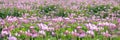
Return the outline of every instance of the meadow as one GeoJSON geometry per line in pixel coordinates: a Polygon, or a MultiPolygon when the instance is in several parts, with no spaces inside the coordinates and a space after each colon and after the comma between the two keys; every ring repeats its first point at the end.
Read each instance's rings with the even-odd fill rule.
{"type": "Polygon", "coordinates": [[[120,40],[120,0],[0,0],[0,40],[120,40]]]}

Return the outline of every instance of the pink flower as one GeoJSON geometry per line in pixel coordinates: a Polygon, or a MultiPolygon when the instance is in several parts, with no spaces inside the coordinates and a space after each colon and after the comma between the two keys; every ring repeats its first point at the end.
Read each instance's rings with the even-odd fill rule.
{"type": "Polygon", "coordinates": [[[79,33],[75,32],[72,32],[72,35],[75,36],[79,36],[79,33]]]}
{"type": "Polygon", "coordinates": [[[63,33],[67,34],[71,33],[67,30],[63,33]]]}
{"type": "Polygon", "coordinates": [[[83,28],[81,26],[77,26],[77,29],[83,28]]]}
{"type": "Polygon", "coordinates": [[[17,40],[17,38],[13,36],[11,36],[7,38],[9,39],[7,40],[17,40]]]}
{"type": "Polygon", "coordinates": [[[119,24],[120,22],[120,18],[116,21],[118,21],[119,24]]]}
{"type": "Polygon", "coordinates": [[[9,30],[13,30],[15,27],[16,26],[12,25],[8,27],[9,30]]]}
{"type": "Polygon", "coordinates": [[[80,35],[79,33],[79,37],[85,37],[87,35],[85,33],[81,33],[80,35]]]}
{"type": "Polygon", "coordinates": [[[33,34],[29,32],[25,32],[25,33],[27,36],[31,36],[33,34]]]}
{"type": "Polygon", "coordinates": [[[48,26],[45,24],[41,24],[43,23],[37,25],[43,30],[48,30],[48,26]]]}
{"type": "Polygon", "coordinates": [[[5,25],[5,21],[3,19],[0,23],[1,25],[5,25]]]}
{"type": "Polygon", "coordinates": [[[96,24],[99,26],[103,26],[102,27],[106,25],[104,24],[100,22],[101,23],[96,24]]]}
{"type": "Polygon", "coordinates": [[[46,35],[46,32],[42,30],[37,33],[39,33],[43,35],[46,35]]]}
{"type": "Polygon", "coordinates": [[[9,16],[8,15],[6,19],[9,23],[17,21],[18,19],[15,17],[9,16]]]}
{"type": "Polygon", "coordinates": [[[23,22],[24,23],[28,23],[30,21],[28,19],[24,18],[19,18],[19,23],[23,22]]]}
{"type": "Polygon", "coordinates": [[[31,35],[33,37],[37,37],[39,35],[36,33],[31,35]]]}
{"type": "Polygon", "coordinates": [[[35,21],[37,20],[37,17],[33,17],[29,18],[30,20],[35,21]]]}
{"type": "Polygon", "coordinates": [[[59,22],[63,21],[63,18],[61,17],[56,18],[52,19],[54,22],[59,22]]]}
{"type": "Polygon", "coordinates": [[[98,31],[98,27],[96,25],[89,23],[90,24],[85,24],[87,27],[88,28],[91,30],[95,30],[98,31]]]}
{"type": "Polygon", "coordinates": [[[33,29],[34,27],[35,26],[30,26],[30,29],[33,29]]]}
{"type": "Polygon", "coordinates": [[[55,34],[56,33],[52,32],[52,36],[55,36],[55,34]]]}
{"type": "Polygon", "coordinates": [[[1,32],[1,33],[3,36],[8,35],[10,34],[10,30],[9,32],[8,28],[4,28],[1,32]]]}
{"type": "Polygon", "coordinates": [[[102,35],[106,37],[110,37],[112,35],[107,32],[103,32],[102,35]]]}
{"type": "Polygon", "coordinates": [[[23,19],[22,22],[27,23],[30,21],[26,19],[23,19]]]}
{"type": "Polygon", "coordinates": [[[51,27],[49,27],[47,31],[54,31],[55,29],[51,27]]]}
{"type": "Polygon", "coordinates": [[[94,35],[94,32],[90,30],[90,31],[85,32],[92,35],[94,35]]]}
{"type": "Polygon", "coordinates": [[[73,19],[72,19],[68,20],[67,21],[71,23],[73,23],[77,21],[73,19]]]}
{"type": "Polygon", "coordinates": [[[111,29],[115,29],[116,27],[116,25],[112,23],[104,22],[102,23],[98,23],[98,26],[107,26],[111,29]]]}
{"type": "Polygon", "coordinates": [[[2,36],[8,35],[10,33],[7,31],[3,31],[1,32],[2,36]]]}

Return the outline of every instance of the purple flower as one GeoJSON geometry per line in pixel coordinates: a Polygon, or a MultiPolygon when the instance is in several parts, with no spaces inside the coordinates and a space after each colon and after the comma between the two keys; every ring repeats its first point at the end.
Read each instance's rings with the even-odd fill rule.
{"type": "Polygon", "coordinates": [[[79,37],[85,37],[87,35],[85,33],[81,33],[80,35],[79,33],[79,37]]]}
{"type": "Polygon", "coordinates": [[[43,30],[48,30],[48,26],[45,24],[41,24],[43,23],[37,25],[43,30]]]}
{"type": "Polygon", "coordinates": [[[116,27],[116,25],[112,23],[104,22],[102,23],[98,23],[98,26],[107,26],[111,29],[115,29],[116,27]]]}
{"type": "Polygon", "coordinates": [[[39,35],[36,33],[31,35],[33,37],[37,37],[39,35]]]}
{"type": "Polygon", "coordinates": [[[59,22],[63,21],[63,18],[61,17],[52,19],[54,22],[59,22]]]}
{"type": "Polygon", "coordinates": [[[119,24],[120,22],[120,18],[116,21],[118,21],[119,24]]]}
{"type": "Polygon", "coordinates": [[[19,23],[23,22],[24,23],[28,23],[30,21],[28,19],[20,17],[19,19],[19,23]]]}
{"type": "Polygon", "coordinates": [[[7,31],[3,31],[1,32],[2,36],[8,35],[10,33],[7,31]]]}
{"type": "Polygon", "coordinates": [[[23,19],[22,22],[27,23],[30,21],[26,19],[23,19]]]}
{"type": "Polygon", "coordinates": [[[8,15],[6,19],[9,23],[17,21],[18,19],[15,17],[9,16],[8,15]]]}
{"type": "Polygon", "coordinates": [[[10,34],[10,30],[9,32],[8,28],[4,28],[1,32],[2,35],[4,36],[10,34]]]}
{"type": "Polygon", "coordinates": [[[97,32],[98,28],[96,25],[89,23],[90,24],[85,24],[87,27],[88,28],[91,30],[96,30],[97,32]]]}
{"type": "Polygon", "coordinates": [[[5,25],[5,21],[3,19],[0,23],[1,25],[5,25]]]}
{"type": "Polygon", "coordinates": [[[52,34],[52,36],[55,36],[56,35],[53,31],[52,34]]]}
{"type": "Polygon", "coordinates": [[[15,27],[16,26],[12,25],[8,27],[9,30],[13,30],[15,27]]]}
{"type": "Polygon", "coordinates": [[[9,39],[7,40],[17,40],[17,38],[13,36],[11,36],[7,38],[9,39]]]}

